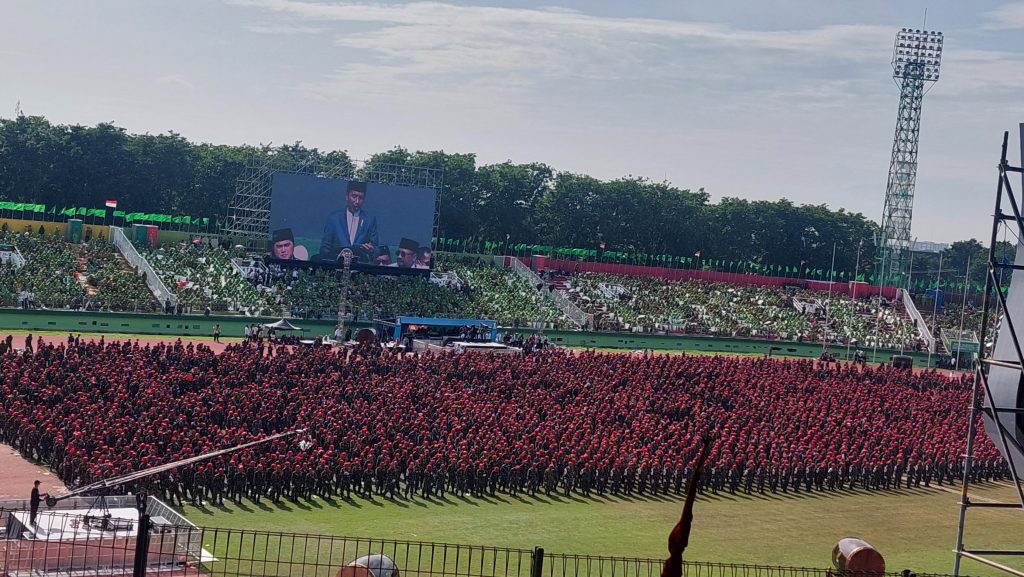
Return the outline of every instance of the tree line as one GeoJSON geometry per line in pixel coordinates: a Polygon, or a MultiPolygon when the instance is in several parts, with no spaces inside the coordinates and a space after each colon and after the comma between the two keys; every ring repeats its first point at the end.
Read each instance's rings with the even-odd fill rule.
{"type": "MultiPolygon", "coordinates": [[[[387,162],[442,169],[444,178],[440,196],[439,237],[512,245],[544,245],[631,254],[691,256],[700,253],[704,259],[829,270],[835,247],[835,270],[872,274],[878,225],[861,214],[821,205],[798,205],[786,199],[762,202],[730,197],[713,203],[704,189],[693,190],[634,176],[605,181],[583,174],[562,172],[540,162],[479,164],[474,154],[393,149],[370,156],[362,171],[387,162]]],[[[359,169],[345,150],[323,151],[298,142],[280,147],[194,143],[178,134],[132,134],[110,122],[90,126],[53,124],[43,117],[22,115],[0,121],[0,200],[63,206],[102,206],[106,199],[117,199],[119,209],[149,213],[187,214],[223,219],[234,194],[236,180],[252,156],[283,163],[313,160],[358,175],[359,169]]]]}

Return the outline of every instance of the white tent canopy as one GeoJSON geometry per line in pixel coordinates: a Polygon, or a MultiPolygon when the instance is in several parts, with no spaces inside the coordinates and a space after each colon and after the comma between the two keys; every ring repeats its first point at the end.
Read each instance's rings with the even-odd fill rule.
{"type": "Polygon", "coordinates": [[[281,320],[271,323],[264,324],[263,327],[269,329],[290,331],[291,330],[302,330],[301,328],[293,325],[286,320],[282,318],[281,320]]]}

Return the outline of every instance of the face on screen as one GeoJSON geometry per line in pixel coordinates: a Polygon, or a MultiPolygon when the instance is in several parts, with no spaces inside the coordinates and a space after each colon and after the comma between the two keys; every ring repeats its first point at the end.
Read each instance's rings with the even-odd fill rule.
{"type": "Polygon", "coordinates": [[[365,193],[357,190],[349,190],[347,193],[347,207],[352,213],[360,210],[365,200],[365,193]]]}
{"type": "Polygon", "coordinates": [[[274,256],[279,259],[287,260],[292,258],[294,253],[294,242],[291,240],[284,240],[274,243],[273,248],[274,256]]]}
{"type": "Polygon", "coordinates": [[[402,267],[412,267],[415,262],[416,255],[416,251],[399,247],[397,254],[398,265],[402,267]]]}

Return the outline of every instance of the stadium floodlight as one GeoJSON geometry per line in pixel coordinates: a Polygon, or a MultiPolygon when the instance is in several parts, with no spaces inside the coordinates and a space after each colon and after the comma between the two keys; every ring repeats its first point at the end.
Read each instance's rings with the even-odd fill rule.
{"type": "Polygon", "coordinates": [[[910,255],[912,210],[917,163],[921,106],[927,83],[937,82],[939,76],[943,39],[942,32],[903,28],[895,35],[892,63],[893,79],[900,88],[900,101],[883,210],[879,256],[882,284],[900,287],[909,277],[907,269],[910,255]]]}
{"type": "Polygon", "coordinates": [[[943,37],[941,32],[902,29],[897,34],[894,47],[894,78],[898,79],[919,77],[925,80],[934,80],[926,75],[936,77],[940,66],[943,37]],[[907,66],[897,67],[898,63],[903,63],[907,66]]]}

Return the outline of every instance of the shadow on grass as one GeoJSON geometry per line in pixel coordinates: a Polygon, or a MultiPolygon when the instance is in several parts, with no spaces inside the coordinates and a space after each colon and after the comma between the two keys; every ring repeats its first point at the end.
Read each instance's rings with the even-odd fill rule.
{"type": "MultiPolygon", "coordinates": [[[[240,501],[216,505],[206,502],[201,505],[172,508],[185,515],[185,510],[194,515],[213,517],[219,514],[266,512],[286,512],[323,510],[327,507],[340,510],[350,507],[357,510],[371,505],[379,509],[394,507],[403,510],[441,508],[457,508],[464,505],[476,508],[486,505],[515,505],[526,506],[575,503],[601,505],[658,503],[682,505],[685,495],[672,493],[615,495],[608,493],[601,495],[594,493],[587,497],[573,493],[567,497],[562,493],[545,494],[541,492],[531,496],[527,493],[488,495],[477,497],[448,493],[426,497],[419,495],[408,497],[401,495],[391,498],[372,495],[368,497],[352,496],[345,498],[334,496],[295,501],[283,500],[276,502],[262,500],[258,503],[246,498],[240,501]]],[[[819,491],[781,492],[753,493],[721,491],[717,493],[707,491],[698,495],[698,500],[721,503],[793,503],[853,497],[924,496],[957,488],[949,485],[925,487],[918,487],[891,489],[866,489],[861,487],[819,491]]],[[[992,482],[989,486],[999,486],[992,482]]]]}

